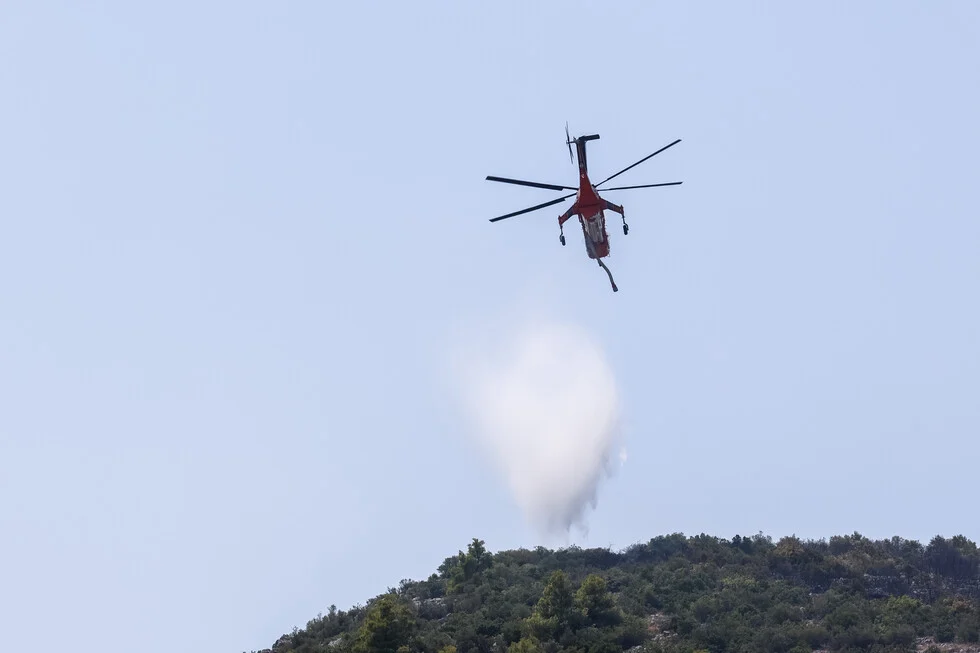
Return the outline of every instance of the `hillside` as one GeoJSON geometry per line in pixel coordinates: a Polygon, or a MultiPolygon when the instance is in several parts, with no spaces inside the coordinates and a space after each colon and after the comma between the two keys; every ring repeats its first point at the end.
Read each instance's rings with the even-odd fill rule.
{"type": "Polygon", "coordinates": [[[639,653],[714,651],[980,651],[980,553],[975,543],[962,536],[933,538],[927,545],[906,539],[870,540],[857,533],[813,542],[787,536],[775,542],[762,534],[728,540],[704,535],[689,537],[679,534],[658,537],[618,552],[597,548],[513,550],[490,554],[479,539],[447,560],[427,580],[406,581],[366,604],[344,611],[331,606],[328,613],[280,638],[267,653],[614,653],[634,649],[639,653]]]}

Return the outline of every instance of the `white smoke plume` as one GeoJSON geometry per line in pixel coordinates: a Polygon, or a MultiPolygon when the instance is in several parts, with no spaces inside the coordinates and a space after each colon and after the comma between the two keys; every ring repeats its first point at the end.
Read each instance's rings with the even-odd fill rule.
{"type": "MultiPolygon", "coordinates": [[[[474,340],[457,361],[458,383],[473,433],[492,456],[528,521],[548,534],[568,533],[574,524],[586,531],[585,514],[588,507],[596,508],[599,483],[612,471],[611,454],[617,440],[620,410],[619,397],[614,375],[599,345],[580,328],[551,321],[533,320],[494,334],[490,343],[474,340]]],[[[619,460],[626,461],[624,450],[619,460]]]]}

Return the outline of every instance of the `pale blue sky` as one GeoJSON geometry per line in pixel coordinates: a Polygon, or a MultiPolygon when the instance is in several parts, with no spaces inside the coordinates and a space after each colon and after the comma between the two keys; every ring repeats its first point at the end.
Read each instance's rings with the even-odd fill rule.
{"type": "Polygon", "coordinates": [[[447,339],[460,321],[494,320],[523,301],[539,302],[603,342],[624,394],[629,462],[601,491],[586,544],[620,547],[670,531],[820,536],[857,530],[874,537],[966,534],[980,540],[975,517],[980,424],[980,77],[980,4],[967,0],[794,3],[662,2],[55,2],[10,0],[0,9],[0,641],[12,651],[57,641],[79,651],[238,651],[262,648],[330,606],[362,602],[405,577],[422,578],[475,535],[496,549],[538,544],[495,471],[463,437],[442,376],[447,339]],[[632,229],[626,238],[613,223],[611,267],[621,291],[614,295],[573,228],[566,248],[559,245],[556,218],[565,205],[494,225],[487,218],[552,198],[551,192],[486,183],[487,173],[570,185],[576,178],[563,141],[566,119],[574,133],[601,133],[589,150],[589,165],[600,179],[679,137],[684,142],[618,178],[625,184],[685,180],[682,187],[619,192],[632,229]]]}

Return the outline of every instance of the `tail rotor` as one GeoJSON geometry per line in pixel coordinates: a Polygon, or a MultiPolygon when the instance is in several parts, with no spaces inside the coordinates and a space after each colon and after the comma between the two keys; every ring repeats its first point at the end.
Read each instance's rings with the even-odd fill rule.
{"type": "Polygon", "coordinates": [[[567,120],[565,129],[566,133],[566,145],[567,143],[570,158],[570,162],[574,164],[574,160],[571,145],[572,141],[573,142],[570,138],[567,120]]]}

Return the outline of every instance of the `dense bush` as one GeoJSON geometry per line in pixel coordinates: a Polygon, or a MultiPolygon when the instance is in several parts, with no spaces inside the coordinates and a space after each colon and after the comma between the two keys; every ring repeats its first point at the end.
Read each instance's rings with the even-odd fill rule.
{"type": "Polygon", "coordinates": [[[617,553],[606,549],[516,550],[491,554],[477,538],[424,581],[402,581],[398,588],[348,611],[331,610],[275,642],[273,653],[615,653],[634,648],[643,653],[758,651],[793,653],[823,649],[838,651],[913,651],[919,641],[974,643],[980,641],[980,552],[975,544],[962,536],[933,538],[927,546],[900,538],[872,541],[856,533],[813,542],[787,536],[776,542],[760,534],[728,540],[702,535],[688,537],[678,534],[659,537],[617,553]]]}

